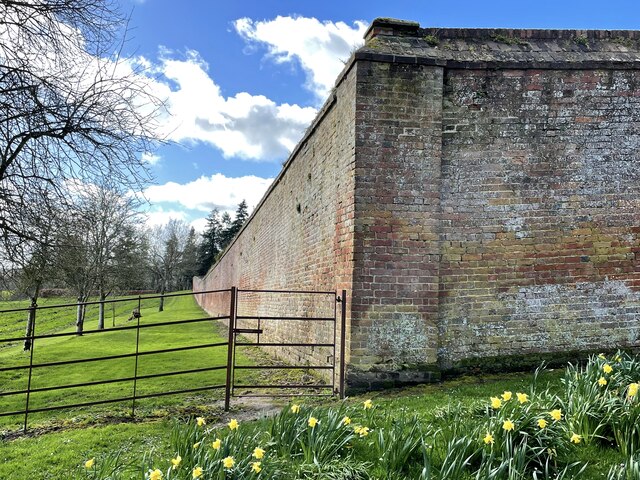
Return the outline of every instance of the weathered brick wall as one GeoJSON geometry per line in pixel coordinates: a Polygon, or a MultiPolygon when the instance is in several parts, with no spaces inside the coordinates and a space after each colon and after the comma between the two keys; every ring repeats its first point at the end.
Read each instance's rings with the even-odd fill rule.
{"type": "MultiPolygon", "coordinates": [[[[441,370],[530,356],[563,352],[640,347],[640,32],[422,29],[416,24],[385,19],[373,23],[364,48],[355,53],[338,83],[334,101],[330,101],[236,241],[206,278],[194,281],[194,288],[320,289],[349,291],[347,341],[348,383],[352,386],[368,386],[434,379],[441,370]]],[[[321,328],[281,325],[266,334],[293,342],[326,339],[331,333],[321,328]]],[[[240,314],[271,314],[284,306],[282,297],[253,297],[244,303],[240,314]]],[[[325,312],[332,307],[298,299],[286,301],[292,312],[325,312]]],[[[325,361],[326,351],[307,354],[288,349],[279,353],[297,361],[325,361]]],[[[212,314],[220,307],[210,299],[203,303],[212,314]]]]}
{"type": "Polygon", "coordinates": [[[444,89],[442,168],[442,247],[440,313],[440,359],[445,366],[466,358],[574,350],[596,350],[638,345],[640,312],[640,159],[640,72],[632,70],[447,70],[444,89]]]}
{"type": "MultiPolygon", "coordinates": [[[[194,279],[194,291],[227,288],[234,285],[241,289],[312,290],[335,291],[345,289],[351,292],[351,274],[354,221],[354,108],[355,71],[345,75],[335,93],[335,99],[328,102],[318,120],[294,153],[273,185],[240,234],[215,267],[204,277],[194,279]]],[[[239,315],[332,316],[335,300],[328,297],[243,293],[239,299],[239,315]]],[[[333,325],[326,322],[264,322],[260,326],[265,329],[262,341],[273,341],[325,343],[333,340],[333,325]]],[[[326,364],[329,352],[326,348],[280,349],[276,353],[299,363],[326,364]]],[[[226,296],[209,295],[199,301],[209,313],[228,312],[229,306],[226,296]]],[[[242,327],[256,328],[256,322],[245,321],[242,327]]]]}
{"type": "Polygon", "coordinates": [[[362,61],[357,63],[356,114],[356,229],[351,341],[352,363],[348,379],[351,385],[391,383],[405,379],[429,380],[432,371],[426,366],[436,364],[439,251],[439,204],[441,141],[442,80],[443,68],[437,67],[362,61]]]}

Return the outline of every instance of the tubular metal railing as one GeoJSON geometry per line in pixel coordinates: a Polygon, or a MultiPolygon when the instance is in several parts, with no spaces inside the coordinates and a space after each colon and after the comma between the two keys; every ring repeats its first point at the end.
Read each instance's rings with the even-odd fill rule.
{"type": "Polygon", "coordinates": [[[137,400],[163,396],[223,389],[225,410],[229,410],[231,396],[284,396],[280,394],[262,395],[235,395],[234,389],[247,388],[260,389],[331,390],[326,395],[344,394],[344,365],[346,298],[346,290],[339,297],[336,292],[316,291],[272,290],[242,290],[233,287],[229,289],[124,298],[87,302],[39,306],[35,305],[25,308],[0,310],[0,319],[3,314],[22,312],[29,313],[32,327],[27,335],[0,339],[0,345],[15,342],[26,342],[30,348],[28,364],[5,366],[0,365],[0,372],[27,371],[27,388],[5,391],[0,385],[0,398],[25,395],[24,409],[0,412],[0,417],[24,415],[23,428],[27,430],[29,414],[34,413],[131,401],[131,417],[135,416],[137,400]],[[188,295],[215,295],[230,294],[228,314],[208,317],[141,324],[140,315],[136,316],[136,325],[116,326],[104,329],[82,331],[80,335],[97,335],[121,331],[135,331],[135,342],[130,353],[43,362],[34,362],[34,352],[39,341],[45,339],[78,336],[79,332],[64,332],[36,334],[38,310],[85,307],[91,305],[131,302],[137,303],[137,312],[141,312],[143,301],[188,295]],[[237,315],[242,294],[252,294],[301,295],[333,297],[333,316],[304,317],[271,315],[265,316],[237,315]],[[167,348],[141,351],[140,331],[144,330],[222,320],[228,320],[228,336],[227,341],[184,345],[167,348]],[[133,373],[123,377],[77,382],[51,386],[33,387],[33,373],[44,371],[48,368],[113,360],[134,358],[133,373]],[[265,365],[236,365],[236,347],[327,348],[331,350],[332,362],[324,365],[293,365],[287,364],[265,365]],[[139,359],[143,357],[215,347],[227,347],[227,360],[225,364],[144,374],[139,374],[139,359]],[[332,338],[325,342],[292,342],[262,341],[261,336],[265,322],[284,322],[289,321],[332,322],[332,338]],[[36,407],[31,406],[31,394],[119,383],[131,382],[131,394],[114,398],[36,407]],[[320,370],[330,372],[331,382],[307,384],[235,384],[235,370],[278,370],[320,370]],[[226,370],[226,383],[140,394],[138,386],[140,380],[217,371],[226,370]],[[238,320],[258,320],[258,329],[238,328],[238,320]],[[257,334],[257,342],[251,342],[237,336],[257,334]],[[337,341],[338,329],[340,337],[340,344],[338,349],[337,341]],[[340,315],[336,309],[340,303],[340,315]],[[336,363],[340,364],[336,375],[336,363]]]}

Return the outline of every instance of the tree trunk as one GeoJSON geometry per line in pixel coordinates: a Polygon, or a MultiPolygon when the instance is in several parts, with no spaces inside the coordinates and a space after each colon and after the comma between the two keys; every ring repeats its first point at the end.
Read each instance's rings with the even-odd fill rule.
{"type": "Polygon", "coordinates": [[[78,302],[77,308],[76,323],[76,334],[82,335],[84,325],[84,321],[86,306],[83,302],[84,302],[84,296],[79,296],[77,300],[78,302]]]}
{"type": "Polygon", "coordinates": [[[161,295],[159,305],[159,312],[163,312],[164,308],[164,296],[166,289],[164,283],[163,285],[160,294],[161,295]]]}
{"type": "Polygon", "coordinates": [[[101,287],[99,290],[99,301],[100,299],[99,309],[98,329],[101,330],[105,329],[104,324],[104,319],[105,315],[104,308],[104,303],[106,296],[106,295],[102,289],[101,287]]]}
{"type": "Polygon", "coordinates": [[[31,300],[31,309],[29,310],[28,315],[25,334],[25,338],[23,348],[24,351],[29,351],[32,346],[32,342],[31,337],[33,333],[35,323],[37,302],[39,291],[39,287],[33,297],[32,295],[30,298],[31,300]]]}

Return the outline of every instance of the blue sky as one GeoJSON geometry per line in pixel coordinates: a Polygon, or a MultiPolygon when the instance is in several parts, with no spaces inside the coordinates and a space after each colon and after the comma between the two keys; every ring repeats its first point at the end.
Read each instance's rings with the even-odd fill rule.
{"type": "Polygon", "coordinates": [[[424,27],[476,27],[611,29],[640,29],[640,2],[628,0],[604,2],[600,0],[566,1],[439,1],[303,1],[183,0],[120,0],[123,10],[130,13],[127,53],[138,61],[153,78],[158,95],[167,97],[171,116],[163,120],[164,133],[172,142],[146,155],[156,182],[145,193],[151,201],[149,223],[162,223],[171,218],[179,218],[200,228],[210,209],[231,210],[243,199],[255,206],[319,107],[352,49],[358,44],[367,25],[376,17],[391,17],[417,21],[424,27]]]}

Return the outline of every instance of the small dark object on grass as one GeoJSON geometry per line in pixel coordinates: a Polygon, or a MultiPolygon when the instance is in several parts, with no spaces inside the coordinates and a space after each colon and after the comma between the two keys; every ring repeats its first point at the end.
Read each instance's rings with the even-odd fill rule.
{"type": "Polygon", "coordinates": [[[129,321],[136,319],[143,317],[142,316],[138,308],[134,308],[131,313],[130,317],[126,320],[129,321]]]}

